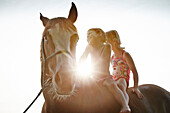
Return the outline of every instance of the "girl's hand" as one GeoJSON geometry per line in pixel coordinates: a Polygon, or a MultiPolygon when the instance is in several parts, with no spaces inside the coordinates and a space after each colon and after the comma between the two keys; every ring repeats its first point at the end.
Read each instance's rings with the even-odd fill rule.
{"type": "Polygon", "coordinates": [[[136,95],[139,97],[137,98],[141,98],[139,99],[143,98],[143,95],[138,88],[133,88],[132,90],[135,94],[136,92],[136,95]]]}

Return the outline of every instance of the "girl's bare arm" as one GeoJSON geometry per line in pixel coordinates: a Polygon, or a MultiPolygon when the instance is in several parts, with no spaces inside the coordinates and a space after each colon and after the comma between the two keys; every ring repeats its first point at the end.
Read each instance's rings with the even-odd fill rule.
{"type": "Polygon", "coordinates": [[[131,90],[137,94],[138,98],[142,98],[143,96],[143,95],[138,88],[138,73],[135,65],[133,60],[131,56],[128,52],[125,52],[123,56],[131,70],[133,74],[134,84],[134,88],[131,90]]]}
{"type": "Polygon", "coordinates": [[[81,62],[85,60],[86,60],[86,59],[92,48],[90,45],[87,45],[87,46],[83,54],[80,58],[79,62],[81,62]]]}
{"type": "Polygon", "coordinates": [[[133,74],[134,84],[134,88],[137,88],[138,86],[138,73],[135,65],[133,60],[131,56],[128,52],[125,52],[123,56],[127,63],[133,74]]]}

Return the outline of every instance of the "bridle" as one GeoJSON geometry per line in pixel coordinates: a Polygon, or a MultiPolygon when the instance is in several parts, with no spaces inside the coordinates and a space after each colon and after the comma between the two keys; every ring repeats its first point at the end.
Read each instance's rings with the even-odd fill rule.
{"type": "Polygon", "coordinates": [[[42,48],[41,46],[42,50],[42,54],[43,62],[42,60],[43,64],[43,76],[42,89],[45,89],[47,86],[45,82],[45,67],[46,61],[47,61],[54,57],[55,56],[60,55],[58,54],[63,54],[69,58],[73,59],[71,58],[73,58],[71,53],[66,50],[60,50],[56,51],[47,57],[45,57],[44,46],[44,37],[42,40],[42,45],[41,43],[42,48]]]}
{"type": "Polygon", "coordinates": [[[47,61],[54,57],[55,56],[60,55],[58,54],[63,54],[69,58],[73,59],[71,58],[73,58],[71,53],[69,51],[65,50],[60,50],[56,51],[47,57],[45,57],[44,46],[44,36],[42,39],[41,47],[42,51],[42,55],[43,59],[42,57],[43,61],[42,60],[43,64],[43,68],[42,66],[43,70],[43,76],[42,87],[35,99],[33,100],[31,104],[27,107],[23,113],[27,113],[25,112],[30,108],[40,95],[45,89],[46,88],[50,85],[48,85],[46,84],[48,81],[45,83],[45,67],[46,61],[47,61]]]}

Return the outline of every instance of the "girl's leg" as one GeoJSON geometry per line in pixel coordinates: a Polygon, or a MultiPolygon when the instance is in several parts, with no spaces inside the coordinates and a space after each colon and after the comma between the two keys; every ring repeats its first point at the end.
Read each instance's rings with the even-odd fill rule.
{"type": "Polygon", "coordinates": [[[124,78],[120,78],[120,79],[116,81],[117,84],[121,91],[123,92],[126,102],[129,103],[129,97],[126,91],[127,85],[127,83],[125,79],[124,78]]]}
{"type": "Polygon", "coordinates": [[[128,103],[125,98],[123,93],[119,88],[114,80],[111,78],[112,79],[108,79],[103,82],[103,86],[104,84],[115,97],[115,100],[116,98],[118,102],[122,105],[121,112],[122,113],[130,113],[131,110],[130,109],[128,105],[128,103]]]}

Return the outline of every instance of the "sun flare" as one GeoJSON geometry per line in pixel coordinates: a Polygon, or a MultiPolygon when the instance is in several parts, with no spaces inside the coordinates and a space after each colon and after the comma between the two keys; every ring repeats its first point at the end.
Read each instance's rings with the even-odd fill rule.
{"type": "Polygon", "coordinates": [[[88,57],[86,61],[81,63],[77,65],[77,75],[78,79],[85,79],[91,76],[92,74],[92,69],[93,71],[92,67],[91,62],[89,58],[88,57]]]}

